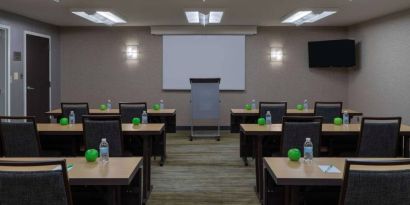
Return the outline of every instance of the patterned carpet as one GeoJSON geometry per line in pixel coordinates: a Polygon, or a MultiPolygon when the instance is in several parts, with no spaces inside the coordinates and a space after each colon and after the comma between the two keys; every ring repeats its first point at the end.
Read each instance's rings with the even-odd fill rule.
{"type": "Polygon", "coordinates": [[[177,134],[167,134],[167,151],[168,157],[164,166],[160,167],[158,161],[152,161],[152,181],[154,189],[148,202],[149,205],[217,205],[221,204],[226,205],[239,205],[243,204],[250,205],[259,205],[256,195],[254,191],[255,181],[254,166],[252,160],[249,167],[244,166],[239,156],[239,134],[231,134],[228,132],[222,132],[221,142],[210,138],[206,139],[195,139],[191,143],[188,139],[189,132],[178,132],[177,134]]]}

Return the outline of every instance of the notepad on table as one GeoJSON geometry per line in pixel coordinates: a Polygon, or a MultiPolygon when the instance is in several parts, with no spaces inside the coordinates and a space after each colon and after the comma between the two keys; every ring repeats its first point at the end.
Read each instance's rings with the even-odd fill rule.
{"type": "Polygon", "coordinates": [[[319,169],[320,168],[322,172],[327,173],[341,173],[341,172],[338,168],[333,165],[319,165],[319,169]]]}

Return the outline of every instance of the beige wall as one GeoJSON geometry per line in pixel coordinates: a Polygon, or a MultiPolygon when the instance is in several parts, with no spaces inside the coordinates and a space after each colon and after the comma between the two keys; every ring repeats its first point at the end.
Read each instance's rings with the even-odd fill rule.
{"type": "MultiPolygon", "coordinates": [[[[166,107],[177,108],[177,126],[189,125],[190,115],[189,92],[162,91],[162,37],[150,35],[149,28],[134,27],[122,28],[104,28],[74,27],[74,28],[61,28],[61,71],[62,101],[88,101],[92,107],[105,102],[109,97],[115,103],[122,101],[146,101],[150,104],[157,102],[161,99],[165,99],[166,107]],[[124,52],[126,44],[138,44],[140,53],[138,62],[127,61],[124,52]]],[[[347,101],[347,89],[348,73],[346,69],[308,69],[308,62],[307,41],[347,38],[347,32],[346,28],[284,27],[263,27],[258,29],[258,35],[246,37],[246,92],[222,92],[222,125],[229,125],[229,108],[240,108],[252,99],[263,100],[285,100],[289,102],[289,106],[293,107],[307,97],[312,103],[316,100],[336,100],[347,101]],[[283,63],[270,63],[269,52],[271,46],[282,47],[285,55],[283,63]]]]}
{"type": "Polygon", "coordinates": [[[349,72],[349,82],[348,87],[349,99],[349,103],[352,108],[363,111],[366,115],[377,116],[390,116],[395,115],[404,117],[404,123],[410,123],[410,19],[410,9],[403,12],[367,22],[350,28],[349,36],[359,42],[359,49],[360,63],[357,68],[349,72]]]}

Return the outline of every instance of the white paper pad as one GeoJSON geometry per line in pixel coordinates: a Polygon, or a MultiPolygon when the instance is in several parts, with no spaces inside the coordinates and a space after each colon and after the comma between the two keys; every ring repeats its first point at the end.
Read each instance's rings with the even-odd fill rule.
{"type": "Polygon", "coordinates": [[[341,172],[337,167],[330,165],[319,165],[318,167],[320,168],[322,172],[327,173],[341,173],[341,172]]]}

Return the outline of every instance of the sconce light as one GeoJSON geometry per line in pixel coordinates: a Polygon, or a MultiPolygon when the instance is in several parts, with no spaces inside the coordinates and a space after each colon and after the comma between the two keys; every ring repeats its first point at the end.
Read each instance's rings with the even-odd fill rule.
{"type": "Polygon", "coordinates": [[[126,53],[128,61],[129,60],[134,60],[138,58],[138,49],[137,45],[128,45],[127,48],[126,53]]]}
{"type": "Polygon", "coordinates": [[[271,61],[274,62],[281,62],[283,58],[283,53],[282,48],[271,48],[271,54],[270,52],[271,57],[271,61]]]}

